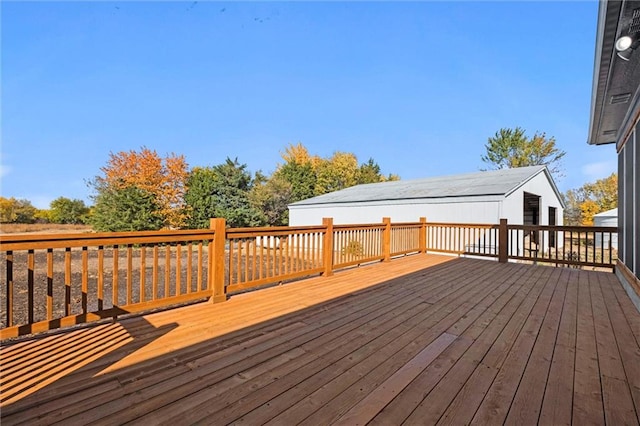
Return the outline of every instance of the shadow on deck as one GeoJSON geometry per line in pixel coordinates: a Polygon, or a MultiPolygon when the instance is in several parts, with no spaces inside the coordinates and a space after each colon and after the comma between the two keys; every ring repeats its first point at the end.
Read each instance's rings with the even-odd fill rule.
{"type": "Polygon", "coordinates": [[[98,326],[66,331],[1,347],[1,423],[121,424],[127,422],[143,424],[239,423],[252,424],[436,424],[501,423],[520,424],[638,424],[640,419],[640,317],[613,274],[419,254],[389,263],[382,263],[236,296],[222,304],[204,303],[98,326]]]}

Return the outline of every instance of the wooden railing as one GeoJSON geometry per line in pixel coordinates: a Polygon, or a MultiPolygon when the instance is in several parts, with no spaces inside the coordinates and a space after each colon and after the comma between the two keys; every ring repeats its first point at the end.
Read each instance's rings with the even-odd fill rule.
{"type": "Polygon", "coordinates": [[[390,247],[390,255],[391,257],[426,251],[426,218],[421,218],[421,222],[409,223],[403,223],[391,224],[390,247]]]}
{"type": "Polygon", "coordinates": [[[498,225],[482,224],[431,223],[427,223],[427,249],[428,251],[491,257],[498,257],[498,225]]]}
{"type": "Polygon", "coordinates": [[[228,258],[228,279],[226,283],[227,294],[275,282],[281,282],[324,272],[322,253],[325,228],[321,226],[315,227],[285,227],[230,229],[226,231],[228,258]]]}
{"type": "Polygon", "coordinates": [[[350,225],[333,225],[333,269],[338,269],[351,266],[380,260],[384,260],[385,252],[384,236],[386,229],[386,224],[381,224],[350,225]]]}
{"type": "Polygon", "coordinates": [[[145,310],[211,297],[210,266],[214,236],[210,230],[50,235],[4,235],[1,240],[3,288],[0,292],[2,336],[21,335],[145,310]]]}
{"type": "Polygon", "coordinates": [[[617,228],[607,227],[558,226],[508,225],[508,236],[509,240],[508,255],[509,259],[516,259],[547,263],[558,265],[603,267],[608,268],[614,266],[617,255],[613,244],[617,233],[617,228]]]}
{"type": "Polygon", "coordinates": [[[331,275],[335,270],[376,261],[389,261],[394,257],[416,253],[435,252],[462,255],[492,257],[506,263],[509,259],[557,265],[614,267],[616,255],[612,245],[617,228],[508,225],[505,219],[499,224],[463,224],[429,223],[422,217],[419,222],[395,223],[384,217],[382,224],[334,225],[330,218],[318,226],[226,229],[224,219],[212,219],[210,229],[148,232],[52,235],[0,235],[0,339],[8,338],[143,311],[207,299],[215,303],[225,301],[230,294],[319,274],[331,275]]]}

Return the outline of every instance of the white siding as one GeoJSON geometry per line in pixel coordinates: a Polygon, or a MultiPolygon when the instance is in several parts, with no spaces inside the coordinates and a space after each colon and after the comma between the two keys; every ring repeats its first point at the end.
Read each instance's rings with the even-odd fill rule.
{"type": "Polygon", "coordinates": [[[550,184],[544,173],[540,173],[506,197],[503,206],[503,218],[507,218],[510,224],[523,224],[523,211],[524,193],[526,192],[540,196],[541,205],[540,206],[540,225],[549,225],[548,207],[555,207],[557,216],[556,225],[563,225],[563,207],[554,190],[550,184]]]}
{"type": "MultiPolygon", "coordinates": [[[[544,173],[540,173],[518,188],[512,193],[507,196],[503,205],[503,217],[508,219],[509,224],[523,225],[524,219],[524,192],[540,196],[540,210],[539,225],[549,225],[549,207],[556,207],[556,225],[563,225],[563,209],[562,205],[549,181],[544,173]]],[[[543,252],[549,251],[549,235],[545,232],[541,237],[542,245],[540,248],[543,252]]],[[[528,245],[525,241],[524,235],[520,235],[517,245],[519,255],[525,254],[524,247],[528,245]]],[[[556,246],[561,248],[563,241],[563,233],[558,233],[556,237],[556,246]]]]}
{"type": "Polygon", "coordinates": [[[426,217],[429,222],[466,223],[498,223],[500,218],[500,201],[479,202],[459,202],[439,203],[435,204],[422,202],[410,203],[384,204],[372,202],[352,204],[343,204],[303,206],[297,206],[290,208],[289,219],[290,226],[318,225],[322,223],[322,218],[327,217],[333,218],[335,224],[380,223],[383,217],[390,217],[393,222],[417,222],[420,217],[426,217]]]}
{"type": "MultiPolygon", "coordinates": [[[[549,225],[549,206],[556,209],[556,225],[563,225],[563,209],[561,201],[545,173],[539,173],[505,197],[499,195],[459,198],[453,197],[425,200],[413,199],[394,201],[377,201],[306,205],[294,205],[289,208],[289,222],[291,226],[317,225],[322,223],[322,218],[333,218],[335,224],[381,223],[383,217],[390,217],[393,222],[416,222],[421,217],[426,217],[428,222],[483,224],[498,224],[501,218],[507,219],[509,224],[523,225],[524,192],[540,196],[540,208],[539,225],[549,225]]],[[[549,249],[549,236],[548,232],[538,238],[543,243],[540,249],[545,251],[549,249]]],[[[521,254],[525,245],[524,235],[521,233],[517,247],[521,254]]],[[[556,244],[559,248],[562,244],[562,233],[557,233],[556,244]]]]}
{"type": "MultiPolygon", "coordinates": [[[[594,218],[594,226],[613,227],[618,227],[618,216],[600,216],[596,215],[594,218]]],[[[597,233],[595,236],[595,246],[600,247],[602,243],[607,248],[609,244],[609,235],[605,234],[597,233]]],[[[618,250],[618,234],[614,233],[611,237],[611,245],[613,249],[618,250]]]]}

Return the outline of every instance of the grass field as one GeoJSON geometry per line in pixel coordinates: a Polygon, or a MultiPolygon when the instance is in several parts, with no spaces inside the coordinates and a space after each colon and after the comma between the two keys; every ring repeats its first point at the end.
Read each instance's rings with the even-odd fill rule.
{"type": "Polygon", "coordinates": [[[86,232],[92,232],[92,227],[88,225],[78,225],[56,224],[16,224],[12,223],[10,224],[4,223],[0,225],[0,234],[12,234],[37,233],[54,234],[86,232]]]}

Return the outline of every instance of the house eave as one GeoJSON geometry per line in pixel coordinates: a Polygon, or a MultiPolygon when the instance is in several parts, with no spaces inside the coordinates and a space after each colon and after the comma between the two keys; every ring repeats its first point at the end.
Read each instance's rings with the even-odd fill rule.
{"type": "Polygon", "coordinates": [[[635,82],[640,75],[640,49],[636,49],[627,61],[618,57],[614,46],[617,39],[624,35],[639,36],[631,31],[634,11],[640,9],[640,1],[601,1],[599,5],[591,105],[589,131],[587,142],[592,145],[600,145],[616,143],[618,150],[638,118],[637,112],[640,106],[640,92],[635,82]]]}

